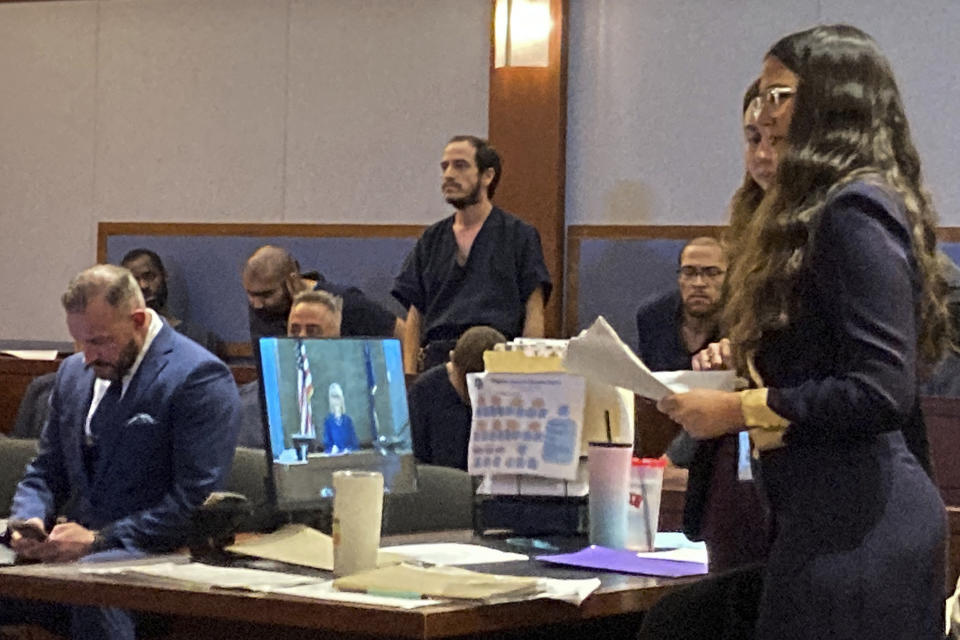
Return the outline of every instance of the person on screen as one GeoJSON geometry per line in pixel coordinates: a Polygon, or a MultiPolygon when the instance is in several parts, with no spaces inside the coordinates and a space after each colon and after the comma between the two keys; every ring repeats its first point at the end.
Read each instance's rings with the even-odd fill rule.
{"type": "Polygon", "coordinates": [[[329,405],[329,412],[324,422],[324,452],[330,454],[337,454],[350,452],[359,449],[359,443],[352,419],[346,414],[344,397],[342,387],[335,382],[330,384],[328,393],[329,405]]]}
{"type": "Polygon", "coordinates": [[[334,284],[316,272],[301,274],[298,262],[287,250],[276,246],[266,245],[257,249],[247,260],[242,271],[242,283],[248,299],[249,323],[252,345],[256,348],[260,337],[280,336],[286,334],[289,316],[294,298],[298,293],[310,290],[323,291],[342,298],[342,311],[341,334],[346,337],[393,337],[400,338],[403,334],[403,321],[383,306],[368,297],[357,287],[334,284]]]}

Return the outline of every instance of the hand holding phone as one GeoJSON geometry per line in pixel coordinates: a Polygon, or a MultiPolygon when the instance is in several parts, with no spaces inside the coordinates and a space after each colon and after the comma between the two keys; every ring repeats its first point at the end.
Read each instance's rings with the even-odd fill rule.
{"type": "Polygon", "coordinates": [[[41,524],[35,519],[24,520],[22,519],[11,519],[8,523],[8,528],[12,531],[19,533],[23,538],[41,543],[47,539],[47,534],[41,524]]]}

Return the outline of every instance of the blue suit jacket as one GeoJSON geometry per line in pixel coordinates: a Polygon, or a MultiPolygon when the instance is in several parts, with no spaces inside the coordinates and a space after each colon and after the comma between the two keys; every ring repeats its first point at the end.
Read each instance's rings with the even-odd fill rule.
{"type": "Polygon", "coordinates": [[[145,356],[120,402],[121,419],[99,437],[97,467],[89,478],[83,464],[84,425],[91,402],[95,375],[85,367],[82,353],[67,358],[60,367],[51,398],[50,416],[39,441],[38,456],[28,467],[15,495],[10,516],[20,518],[41,517],[49,528],[59,513],[90,529],[99,530],[106,547],[161,551],[183,545],[189,532],[192,514],[210,492],[219,488],[230,470],[239,426],[239,402],[235,383],[227,367],[210,353],[164,324],[145,356]]]}

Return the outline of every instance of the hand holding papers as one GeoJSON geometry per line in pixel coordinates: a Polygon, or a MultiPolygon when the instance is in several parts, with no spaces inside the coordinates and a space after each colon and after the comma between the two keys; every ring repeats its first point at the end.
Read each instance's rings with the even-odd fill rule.
{"type": "Polygon", "coordinates": [[[578,374],[595,381],[599,381],[630,390],[639,395],[656,401],[667,395],[685,392],[695,388],[734,391],[736,384],[736,375],[731,371],[696,371],[652,372],[619,337],[606,320],[600,315],[595,322],[579,336],[570,340],[564,360],[564,366],[568,372],[578,374]]]}

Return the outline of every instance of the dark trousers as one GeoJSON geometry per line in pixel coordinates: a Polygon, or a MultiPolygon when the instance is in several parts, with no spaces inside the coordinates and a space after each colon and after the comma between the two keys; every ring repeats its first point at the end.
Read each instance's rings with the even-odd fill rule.
{"type": "MultiPolygon", "coordinates": [[[[75,640],[133,640],[136,636],[134,615],[130,612],[123,609],[66,605],[26,600],[0,599],[0,625],[17,625],[28,624],[41,626],[56,634],[67,636],[75,640]]],[[[83,564],[100,561],[132,559],[142,557],[143,553],[134,553],[121,550],[111,550],[83,557],[79,562],[83,564]]]]}
{"type": "Polygon", "coordinates": [[[645,615],[637,640],[749,640],[753,638],[757,620],[759,603],[763,587],[763,565],[755,564],[725,573],[711,576],[670,593],[662,599],[645,615]]]}

